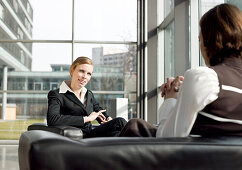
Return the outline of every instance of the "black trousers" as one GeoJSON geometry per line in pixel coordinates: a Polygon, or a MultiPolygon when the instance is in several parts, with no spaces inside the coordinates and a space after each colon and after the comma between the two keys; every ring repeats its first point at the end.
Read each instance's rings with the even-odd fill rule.
{"type": "Polygon", "coordinates": [[[122,137],[155,137],[156,135],[157,127],[141,119],[134,118],[129,121],[122,130],[119,136],[122,137]]]}
{"type": "Polygon", "coordinates": [[[115,118],[105,123],[98,126],[93,129],[88,133],[84,134],[84,138],[101,137],[110,137],[119,136],[120,133],[124,126],[126,125],[127,121],[125,119],[118,117],[119,118],[115,118]]]}

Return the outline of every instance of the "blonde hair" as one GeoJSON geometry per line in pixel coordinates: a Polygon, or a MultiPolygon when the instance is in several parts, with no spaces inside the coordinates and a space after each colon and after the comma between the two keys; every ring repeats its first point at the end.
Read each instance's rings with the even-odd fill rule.
{"type": "Polygon", "coordinates": [[[72,77],[72,74],[75,69],[78,65],[87,64],[92,65],[94,67],[93,63],[91,59],[87,57],[81,56],[82,57],[78,57],[72,64],[70,68],[70,74],[72,77]]]}

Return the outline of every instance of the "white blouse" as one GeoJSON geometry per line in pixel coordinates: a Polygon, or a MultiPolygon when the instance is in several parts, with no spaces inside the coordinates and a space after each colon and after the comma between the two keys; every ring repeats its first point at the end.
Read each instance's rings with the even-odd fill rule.
{"type": "Polygon", "coordinates": [[[184,79],[183,83],[179,90],[177,99],[171,98],[165,100],[161,107],[160,118],[158,129],[156,133],[156,137],[185,137],[189,135],[196,119],[199,111],[201,111],[204,107],[218,98],[218,94],[220,90],[219,86],[219,82],[217,74],[214,70],[207,67],[200,67],[192,69],[185,72],[184,79]]]}
{"type": "Polygon", "coordinates": [[[65,92],[69,91],[76,95],[76,96],[82,103],[86,108],[86,95],[87,89],[84,87],[82,87],[81,96],[81,98],[74,93],[71,89],[70,87],[71,81],[67,80],[64,80],[60,86],[59,93],[67,93],[65,92]]]}

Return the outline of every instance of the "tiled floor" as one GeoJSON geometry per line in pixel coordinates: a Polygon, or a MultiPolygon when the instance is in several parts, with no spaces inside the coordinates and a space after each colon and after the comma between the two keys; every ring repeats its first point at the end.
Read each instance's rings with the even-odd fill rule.
{"type": "Polygon", "coordinates": [[[0,144],[0,170],[19,170],[18,161],[18,141],[2,141],[1,139],[0,144]]]}

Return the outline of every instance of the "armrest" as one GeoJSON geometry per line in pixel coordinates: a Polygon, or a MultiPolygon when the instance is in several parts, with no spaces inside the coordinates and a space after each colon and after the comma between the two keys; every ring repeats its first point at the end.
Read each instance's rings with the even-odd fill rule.
{"type": "Polygon", "coordinates": [[[49,126],[45,123],[35,123],[28,126],[28,131],[35,130],[40,130],[52,132],[60,135],[65,136],[74,140],[78,140],[83,138],[83,133],[81,129],[75,127],[69,126],[49,126]]]}

